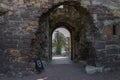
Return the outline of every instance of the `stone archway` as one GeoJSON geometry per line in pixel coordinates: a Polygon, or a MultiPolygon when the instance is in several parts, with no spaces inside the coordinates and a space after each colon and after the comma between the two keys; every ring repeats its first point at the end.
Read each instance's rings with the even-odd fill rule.
{"type": "MultiPolygon", "coordinates": [[[[50,24],[49,17],[51,13],[61,5],[66,5],[74,8],[76,11],[75,13],[79,13],[79,17],[76,18],[76,20],[69,20],[71,19],[69,18],[73,16],[69,16],[67,18],[63,16],[62,19],[57,18],[57,23],[54,19],[53,21],[54,25],[62,21],[65,23],[67,23],[73,27],[74,27],[74,36],[73,34],[75,44],[74,46],[75,54],[79,55],[82,48],[81,47],[81,42],[84,47],[86,42],[86,44],[88,43],[83,40],[89,41],[89,40],[86,35],[86,34],[90,33],[90,37],[92,37],[96,34],[97,30],[93,22],[94,21],[91,16],[92,13],[96,20],[99,20],[95,17],[100,17],[100,26],[99,23],[96,23],[98,28],[104,27],[105,26],[101,24],[101,23],[102,18],[106,18],[102,20],[106,20],[110,21],[109,20],[108,18],[112,18],[110,20],[116,20],[117,19],[114,19],[114,15],[110,8],[109,10],[107,4],[106,7],[102,5],[90,5],[86,3],[86,0],[85,1],[86,5],[85,4],[86,8],[82,6],[85,5],[81,2],[85,0],[35,0],[34,1],[30,0],[26,0],[25,2],[20,2],[22,1],[18,0],[14,2],[14,0],[8,1],[6,0],[7,4],[15,4],[13,5],[9,5],[9,7],[13,10],[8,11],[6,14],[1,16],[1,20],[0,25],[1,26],[0,31],[1,37],[0,35],[1,48],[0,50],[1,54],[1,58],[2,65],[0,65],[1,69],[0,70],[3,71],[7,70],[11,71],[15,70],[15,66],[22,63],[23,67],[27,66],[28,67],[29,60],[31,60],[30,56],[31,57],[36,58],[34,57],[39,56],[47,60],[49,60],[49,55],[50,49],[49,51],[50,39],[50,30],[53,28],[50,28],[50,24]],[[4,67],[4,64],[6,64],[9,63],[8,66],[4,67]],[[36,16],[40,16],[38,17],[36,19],[36,16]],[[4,62],[2,62],[3,60],[4,57],[4,62]],[[52,2],[56,1],[56,3],[52,2]],[[32,43],[31,45],[31,41],[32,39],[32,43]],[[94,14],[95,11],[95,16],[94,14]]],[[[101,35],[104,36],[97,41],[96,40],[95,46],[100,62],[106,62],[115,63],[119,63],[119,52],[120,54],[119,45],[119,35],[112,36],[111,31],[113,26],[111,25],[111,21],[110,22],[110,26],[108,23],[105,28],[105,30],[106,34],[111,35],[111,39],[106,39],[106,35],[101,35]],[[116,52],[115,54],[113,53],[116,52]]],[[[88,46],[85,48],[83,48],[83,52],[87,49],[89,50],[86,52],[90,52],[88,46]]],[[[1,14],[5,12],[6,12],[6,9],[4,12],[4,9],[1,13],[1,14]]],[[[102,24],[104,23],[106,24],[106,21],[103,21],[102,22],[102,24]]],[[[119,29],[117,26],[118,32],[117,30],[118,33],[119,29]]],[[[101,28],[100,31],[102,31],[101,28]]]]}
{"type": "MultiPolygon", "coordinates": [[[[86,34],[85,36],[86,32],[90,33],[91,36],[94,36],[96,34],[97,30],[93,22],[93,20],[90,14],[87,10],[88,9],[83,8],[80,4],[79,2],[75,1],[65,1],[54,5],[44,13],[39,17],[39,27],[36,33],[36,38],[34,40],[33,52],[35,56],[38,55],[41,57],[43,57],[47,59],[48,60],[52,59],[51,58],[51,50],[50,45],[51,45],[50,43],[52,30],[54,30],[56,28],[56,24],[63,25],[63,23],[71,25],[73,28],[74,26],[74,31],[71,29],[70,28],[71,33],[74,33],[74,35],[72,34],[73,41],[72,41],[74,46],[72,59],[74,59],[81,53],[79,52],[81,44],[80,43],[81,40],[84,39],[87,41],[86,34]],[[74,20],[69,19],[72,17],[68,16],[69,17],[64,16],[61,18],[57,20],[55,20],[53,19],[51,23],[50,20],[49,16],[51,16],[51,13],[59,6],[61,5],[66,5],[74,8],[74,12],[76,9],[76,13],[77,13],[79,14],[74,16],[76,16],[76,19],[74,20]],[[55,27],[51,27],[51,26],[55,26],[55,27]],[[62,24],[61,22],[62,20],[62,24]],[[41,40],[42,39],[44,40],[41,40]]],[[[84,45],[86,45],[85,43],[84,45]]],[[[68,28],[69,30],[69,27],[68,28]]]]}
{"type": "Polygon", "coordinates": [[[71,43],[71,56],[70,57],[72,61],[74,58],[74,52],[75,54],[74,50],[75,52],[74,45],[74,35],[75,31],[74,33],[74,28],[70,25],[68,23],[62,22],[60,22],[56,24],[50,29],[50,37],[51,35],[50,40],[50,45],[49,50],[50,48],[49,52],[50,50],[49,57],[52,61],[52,35],[55,29],[60,28],[61,28],[62,25],[62,29],[63,28],[67,29],[70,33],[71,43]]]}

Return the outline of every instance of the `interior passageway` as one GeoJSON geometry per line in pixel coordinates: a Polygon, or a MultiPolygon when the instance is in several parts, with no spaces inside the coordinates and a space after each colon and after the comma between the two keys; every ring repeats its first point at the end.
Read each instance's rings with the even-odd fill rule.
{"type": "MultiPolygon", "coordinates": [[[[85,70],[84,69],[83,65],[76,63],[78,64],[74,63],[66,64],[60,64],[62,63],[57,64],[53,61],[55,64],[51,63],[45,68],[45,72],[44,70],[41,74],[34,74],[30,76],[26,76],[21,78],[15,78],[17,77],[13,78],[12,77],[10,78],[5,78],[7,77],[1,78],[0,79],[1,80],[120,80],[119,73],[120,75],[120,72],[118,71],[108,72],[102,73],[98,73],[90,75],[91,74],[86,74],[85,70]]],[[[63,58],[62,56],[61,58],[63,58]]]]}

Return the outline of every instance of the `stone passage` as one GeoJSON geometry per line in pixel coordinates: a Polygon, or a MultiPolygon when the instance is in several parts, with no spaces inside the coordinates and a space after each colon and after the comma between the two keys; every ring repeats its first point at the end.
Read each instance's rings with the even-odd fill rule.
{"type": "Polygon", "coordinates": [[[52,59],[51,64],[72,64],[72,62],[69,57],[65,56],[66,57],[60,56],[58,57],[53,57],[53,61],[52,59]]]}
{"type": "MultiPolygon", "coordinates": [[[[90,75],[86,73],[83,66],[77,63],[78,64],[73,63],[67,64],[63,62],[65,64],[58,63],[60,64],[54,63],[59,61],[56,60],[55,62],[53,59],[53,63],[49,64],[45,69],[45,71],[41,74],[36,74],[29,76],[28,76],[21,78],[0,78],[0,80],[120,80],[119,73],[120,75],[120,72],[119,71],[113,72],[99,73],[90,75]]],[[[69,60],[67,59],[61,59],[64,60],[69,60]]]]}

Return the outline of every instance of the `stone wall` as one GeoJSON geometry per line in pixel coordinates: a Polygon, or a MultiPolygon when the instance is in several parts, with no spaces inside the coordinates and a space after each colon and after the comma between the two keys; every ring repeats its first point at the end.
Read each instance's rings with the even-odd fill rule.
{"type": "Polygon", "coordinates": [[[120,31],[120,29],[119,25],[116,25],[115,30],[115,34],[113,34],[113,25],[108,25],[104,27],[104,33],[106,34],[107,38],[112,38],[114,36],[119,36],[120,34],[119,29],[120,31]]]}
{"type": "MultiPolygon", "coordinates": [[[[15,73],[9,73],[13,75],[14,75],[20,72],[18,71],[30,70],[30,71],[34,69],[34,64],[31,63],[35,57],[37,56],[41,56],[44,58],[48,57],[48,49],[47,51],[49,44],[49,34],[46,28],[47,27],[48,29],[48,24],[46,18],[48,15],[43,15],[45,14],[48,10],[52,8],[53,5],[59,3],[59,2],[70,1],[68,0],[56,0],[56,2],[49,0],[7,0],[3,0],[3,2],[7,4],[9,7],[9,11],[5,14],[1,16],[0,17],[0,63],[3,65],[0,65],[0,73],[8,73],[12,71],[15,73]],[[40,17],[41,15],[45,16],[40,17]],[[7,65],[7,66],[4,65],[8,64],[7,65]]],[[[98,51],[97,54],[99,53],[100,55],[99,57],[103,62],[109,60],[110,63],[111,59],[111,55],[116,55],[115,57],[113,56],[112,57],[112,61],[118,62],[116,60],[120,61],[119,60],[120,49],[119,44],[120,46],[119,37],[115,36],[116,41],[115,39],[114,41],[114,37],[110,40],[109,41],[105,39],[104,41],[100,41],[98,40],[95,44],[96,51],[98,51]],[[112,43],[110,42],[113,41],[112,43]],[[110,53],[110,58],[109,56],[110,53]]],[[[107,28],[106,34],[107,32],[109,35],[109,32],[111,29],[112,28],[107,28]]],[[[80,4],[87,8],[88,10],[87,6],[84,5],[84,1],[80,4]]],[[[80,2],[82,0],[72,0],[80,2]]],[[[84,19],[88,20],[89,16],[84,19]]],[[[117,27],[117,31],[119,28],[120,27],[117,27]]],[[[119,31],[116,32],[119,34],[119,31]]],[[[87,23],[86,27],[88,25],[87,23]]]]}
{"type": "Polygon", "coordinates": [[[25,71],[30,71],[34,69],[34,65],[30,63],[31,59],[30,59],[32,54],[31,43],[32,39],[35,38],[35,34],[38,28],[39,22],[39,18],[36,17],[41,14],[40,9],[39,9],[35,7],[31,4],[27,4],[27,3],[22,4],[18,2],[10,1],[12,2],[7,2],[11,8],[11,9],[8,13],[1,16],[2,17],[3,17],[0,24],[0,52],[1,56],[0,60],[2,64],[1,66],[0,64],[1,70],[0,68],[0,72],[9,73],[9,75],[14,75],[20,72],[25,71]]]}
{"type": "Polygon", "coordinates": [[[116,40],[107,40],[105,41],[97,41],[95,42],[95,46],[94,47],[96,48],[97,60],[97,65],[98,63],[100,67],[100,65],[107,67],[111,67],[114,68],[120,66],[119,62],[120,64],[120,55],[119,57],[120,53],[120,45],[118,40],[114,41],[116,40]]]}

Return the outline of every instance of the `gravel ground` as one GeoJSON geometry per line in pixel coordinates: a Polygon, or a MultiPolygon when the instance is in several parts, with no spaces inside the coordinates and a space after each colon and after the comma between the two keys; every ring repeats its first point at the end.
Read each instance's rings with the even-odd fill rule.
{"type": "Polygon", "coordinates": [[[119,71],[115,71],[100,73],[91,74],[91,75],[86,73],[84,69],[84,67],[79,64],[71,63],[72,62],[68,63],[66,60],[68,59],[63,59],[65,60],[61,59],[64,61],[62,61],[63,63],[61,64],[61,61],[59,65],[59,60],[58,60],[55,62],[55,60],[53,60],[54,62],[50,63],[41,74],[33,74],[33,75],[20,78],[12,78],[12,77],[10,78],[6,77],[0,78],[0,80],[120,80],[120,73],[119,71]],[[58,64],[55,64],[56,62],[58,64]]]}

